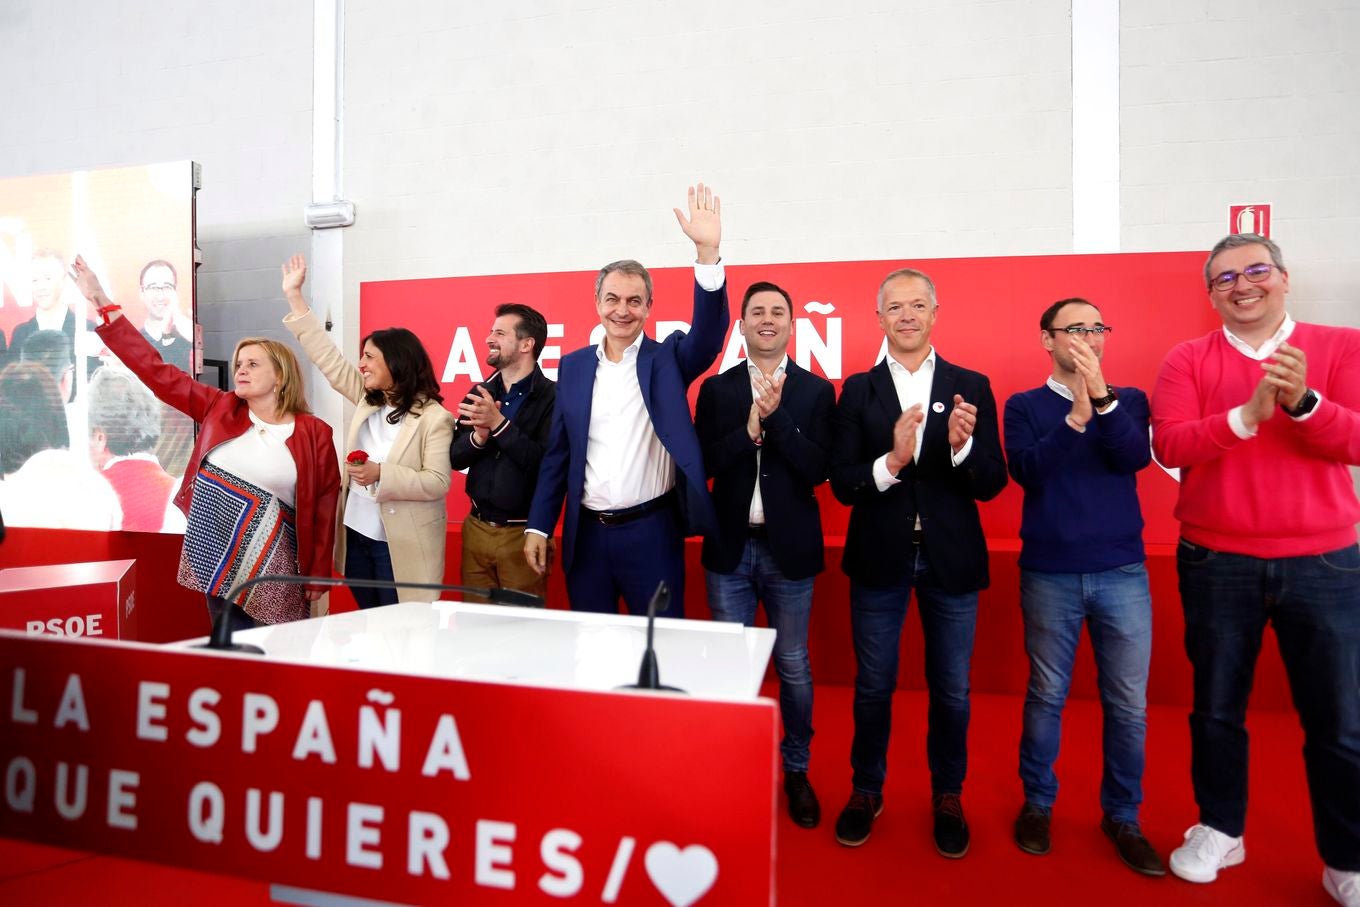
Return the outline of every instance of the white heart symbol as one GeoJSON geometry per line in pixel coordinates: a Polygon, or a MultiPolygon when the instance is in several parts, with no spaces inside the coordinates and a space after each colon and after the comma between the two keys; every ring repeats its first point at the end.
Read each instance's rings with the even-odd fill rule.
{"type": "Polygon", "coordinates": [[[715,882],[718,874],[718,862],[712,851],[701,845],[690,845],[682,850],[672,843],[663,841],[654,844],[648,848],[645,858],[646,870],[654,885],[673,907],[690,907],[708,892],[715,882]]]}

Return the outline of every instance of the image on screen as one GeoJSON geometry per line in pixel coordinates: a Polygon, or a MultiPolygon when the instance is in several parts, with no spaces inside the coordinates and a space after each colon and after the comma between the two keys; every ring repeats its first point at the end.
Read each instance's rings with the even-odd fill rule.
{"type": "Polygon", "coordinates": [[[195,376],[201,369],[201,353],[195,341],[194,249],[196,165],[186,161],[0,180],[0,511],[6,525],[109,531],[183,532],[184,516],[171,502],[185,469],[195,436],[192,420],[157,401],[105,346],[94,329],[99,318],[68,276],[74,256],[81,255],[122,311],[169,363],[195,376]]]}

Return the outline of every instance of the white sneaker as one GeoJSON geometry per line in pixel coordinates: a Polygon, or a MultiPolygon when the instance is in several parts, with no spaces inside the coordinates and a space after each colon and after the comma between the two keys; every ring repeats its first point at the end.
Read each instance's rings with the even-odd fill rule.
{"type": "Polygon", "coordinates": [[[1360,907],[1360,872],[1336,870],[1329,867],[1324,869],[1323,878],[1323,887],[1337,902],[1348,907],[1360,907]]]}
{"type": "Polygon", "coordinates": [[[1180,878],[1197,883],[1208,883],[1215,880],[1220,869],[1241,864],[1245,858],[1245,849],[1242,837],[1230,837],[1207,825],[1196,824],[1185,832],[1185,843],[1170,854],[1169,864],[1171,871],[1180,878]]]}

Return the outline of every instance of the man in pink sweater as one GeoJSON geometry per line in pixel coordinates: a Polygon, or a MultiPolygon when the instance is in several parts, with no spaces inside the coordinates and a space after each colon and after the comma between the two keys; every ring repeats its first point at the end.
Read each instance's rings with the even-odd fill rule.
{"type": "Polygon", "coordinates": [[[1266,622],[1273,624],[1306,739],[1304,756],[1325,888],[1340,903],[1360,907],[1360,554],[1356,530],[1360,509],[1348,465],[1360,463],[1360,330],[1295,322],[1284,310],[1290,279],[1276,243],[1256,234],[1234,234],[1217,243],[1204,266],[1210,301],[1223,320],[1223,329],[1174,347],[1161,367],[1151,402],[1154,452],[1163,466],[1180,468],[1178,575],[1186,626],[1186,648],[1194,670],[1194,704],[1191,716],[1192,780],[1200,816],[1169,860],[1173,873],[1192,882],[1211,882],[1220,869],[1242,863],[1247,790],[1246,706],[1266,622]]]}

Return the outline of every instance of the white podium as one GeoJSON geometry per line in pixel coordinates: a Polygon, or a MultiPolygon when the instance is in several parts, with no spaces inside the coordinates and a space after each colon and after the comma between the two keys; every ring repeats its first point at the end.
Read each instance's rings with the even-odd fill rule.
{"type": "MultiPolygon", "coordinates": [[[[233,640],[262,647],[268,659],[433,677],[512,683],[575,690],[610,691],[636,682],[646,640],[646,618],[640,617],[440,601],[433,603],[404,603],[237,632],[233,640]]],[[[775,630],[745,627],[740,624],[657,618],[654,637],[661,682],[699,698],[748,701],[757,698],[774,643],[775,630]]]]}

